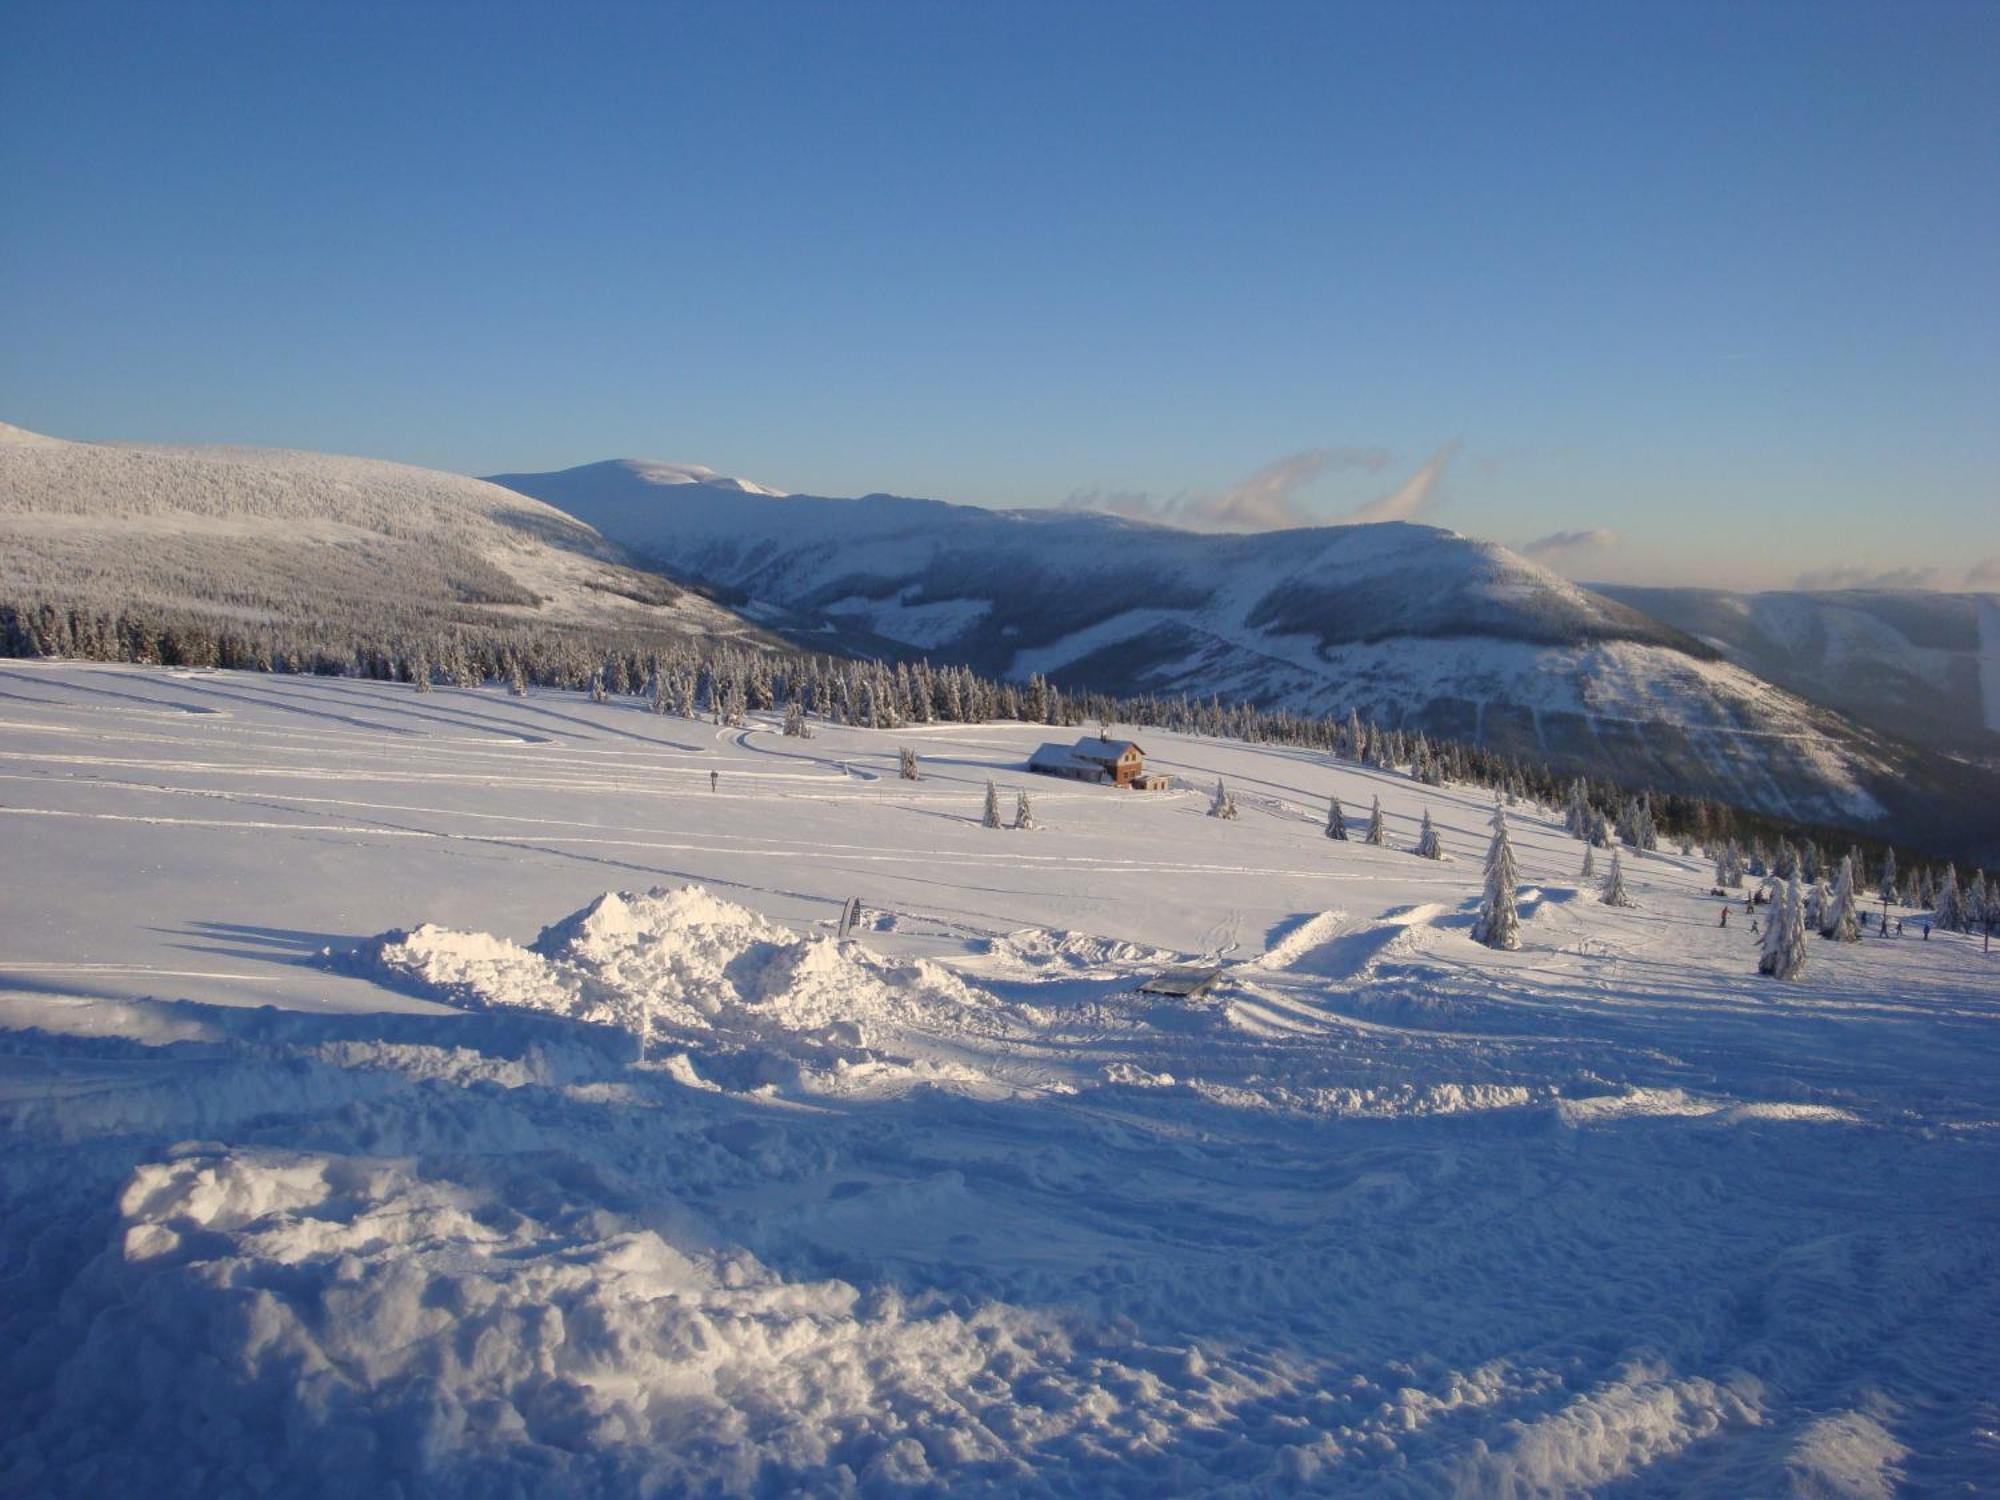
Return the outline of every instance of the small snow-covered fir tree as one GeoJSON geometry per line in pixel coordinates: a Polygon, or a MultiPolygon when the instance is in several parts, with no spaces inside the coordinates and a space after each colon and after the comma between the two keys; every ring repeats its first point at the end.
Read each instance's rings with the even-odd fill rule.
{"type": "Polygon", "coordinates": [[[1948,864],[1943,881],[1935,897],[1934,917],[1937,928],[1943,931],[1962,931],[1967,925],[1963,899],[1960,892],[1954,864],[1948,864]]]}
{"type": "Polygon", "coordinates": [[[1486,858],[1484,883],[1480,909],[1472,934],[1475,940],[1491,948],[1513,950],[1520,946],[1520,927],[1516,891],[1518,876],[1504,816],[1495,816],[1493,835],[1486,858]]]}
{"type": "Polygon", "coordinates": [[[1742,889],[1745,877],[1745,857],[1740,845],[1731,839],[1721,846],[1717,854],[1717,885],[1724,889],[1742,889]]]}
{"type": "Polygon", "coordinates": [[[507,666],[507,682],[509,693],[516,697],[526,697],[528,690],[528,685],[523,667],[518,657],[510,656],[507,666]]]}
{"type": "Polygon", "coordinates": [[[1017,789],[1017,802],[1013,825],[1015,830],[1032,830],[1036,828],[1029,795],[1025,789],[1017,789]]]}
{"type": "Polygon", "coordinates": [[[1414,851],[1417,856],[1434,860],[1442,859],[1441,844],[1427,807],[1423,813],[1418,839],[1414,851]]]}
{"type": "Polygon", "coordinates": [[[1831,894],[1821,911],[1820,932],[1824,938],[1848,942],[1859,941],[1853,862],[1851,855],[1842,859],[1831,894]]]}
{"type": "Polygon", "coordinates": [[[1349,836],[1339,796],[1334,796],[1331,800],[1325,832],[1327,838],[1340,841],[1347,841],[1349,836]]]}
{"type": "Polygon", "coordinates": [[[1897,872],[1894,849],[1886,850],[1878,894],[1884,902],[1894,901],[1897,896],[1897,872]]]}
{"type": "Polygon", "coordinates": [[[1579,777],[1572,782],[1568,792],[1565,808],[1565,829],[1574,837],[1584,840],[1589,839],[1595,826],[1595,815],[1589,805],[1587,793],[1583,780],[1579,777]]]}
{"type": "Polygon", "coordinates": [[[1386,826],[1378,794],[1373,801],[1370,819],[1365,835],[1365,842],[1371,845],[1380,846],[1386,842],[1386,826]]]}
{"type": "Polygon", "coordinates": [[[1758,969],[1760,973],[1783,980],[1795,979],[1804,971],[1806,960],[1806,930],[1803,911],[1803,897],[1798,879],[1795,874],[1773,897],[1772,908],[1764,934],[1758,969]]]}
{"type": "Polygon", "coordinates": [[[1595,847],[1586,842],[1579,876],[1580,882],[1590,882],[1596,879],[1595,854],[1595,847]]]}
{"type": "Polygon", "coordinates": [[[1822,928],[1831,905],[1831,894],[1824,880],[1816,880],[1806,893],[1803,916],[1808,931],[1817,931],[1822,928]]]}
{"type": "Polygon", "coordinates": [[[601,671],[593,673],[589,686],[589,698],[592,703],[601,704],[607,702],[607,693],[603,673],[601,671]]]}
{"type": "Polygon", "coordinates": [[[805,722],[803,704],[796,698],[788,702],[783,723],[783,734],[788,737],[805,737],[805,722]]]}
{"type": "Polygon", "coordinates": [[[1630,908],[1636,905],[1626,889],[1623,879],[1621,853],[1615,846],[1611,853],[1611,864],[1600,898],[1603,904],[1614,907],[1630,908]]]}
{"type": "Polygon", "coordinates": [[[995,785],[989,781],[986,786],[985,803],[982,824],[985,828],[998,829],[1002,827],[999,799],[995,785]]]}
{"type": "Polygon", "coordinates": [[[1228,793],[1222,779],[1218,778],[1209,813],[1211,817],[1232,820],[1238,818],[1238,811],[1232,796],[1228,793]]]}
{"type": "Polygon", "coordinates": [[[912,747],[899,747],[899,779],[914,781],[920,780],[917,754],[912,747]]]}

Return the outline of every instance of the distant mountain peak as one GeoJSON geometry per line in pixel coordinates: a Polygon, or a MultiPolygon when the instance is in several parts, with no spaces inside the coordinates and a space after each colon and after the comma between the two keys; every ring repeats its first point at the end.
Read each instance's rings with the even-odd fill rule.
{"type": "MultiPolygon", "coordinates": [[[[585,483],[594,477],[611,480],[634,479],[645,484],[663,487],[695,486],[781,499],[788,493],[741,477],[725,475],[704,465],[681,464],[640,458],[618,458],[577,466],[561,472],[585,483]]],[[[509,479],[529,477],[520,475],[493,475],[488,480],[510,488],[509,479]]]]}

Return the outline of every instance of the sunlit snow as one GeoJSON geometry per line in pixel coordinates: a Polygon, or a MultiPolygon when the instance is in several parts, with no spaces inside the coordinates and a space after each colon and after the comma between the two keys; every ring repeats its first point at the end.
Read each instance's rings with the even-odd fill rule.
{"type": "Polygon", "coordinates": [[[1701,858],[1624,851],[1631,910],[1600,904],[1558,819],[1514,808],[1523,947],[1494,953],[1470,941],[1492,798],[1284,748],[1136,733],[1185,790],[1140,794],[1026,777],[1039,725],[816,730],[810,741],[651,714],[641,701],[12,661],[0,665],[0,1210],[0,1487],[17,1494],[540,1494],[1801,1493],[1979,1492],[2000,1469],[2000,967],[1964,935],[1814,942],[1801,982],[1761,980],[1742,912],[1722,928],[1701,858]],[[1165,965],[1220,963],[1219,988],[1192,1003],[1136,993],[1165,965]],[[1036,831],[979,827],[986,783],[1033,792],[1036,831]],[[1381,797],[1387,847],[1321,836],[1330,794],[1357,820],[1381,797]],[[1408,853],[1428,809],[1446,858],[1408,853]],[[1222,776],[1242,816],[1204,816],[1222,776]],[[924,779],[895,775],[906,744],[924,779]]]}

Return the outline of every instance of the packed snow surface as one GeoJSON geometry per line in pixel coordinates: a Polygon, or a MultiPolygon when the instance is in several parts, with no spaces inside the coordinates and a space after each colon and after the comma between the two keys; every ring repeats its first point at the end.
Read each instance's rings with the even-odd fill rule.
{"type": "Polygon", "coordinates": [[[1290,750],[1137,732],[1151,763],[1187,788],[1149,795],[1027,778],[1039,726],[724,728],[569,696],[74,665],[0,663],[0,826],[7,840],[0,953],[0,1492],[37,1495],[1112,1494],[1870,1495],[1992,1492],[2000,1464],[2000,963],[1957,935],[1813,944],[1803,981],[1760,980],[1741,909],[1724,929],[1700,858],[1625,853],[1633,910],[1608,909],[1574,879],[1582,850],[1536,808],[1512,809],[1524,946],[1498,954],[1470,942],[1491,798],[1290,750]],[[1164,966],[1220,963],[1218,988],[1193,1003],[1137,993],[1164,966]],[[1032,790],[1035,832],[980,828],[986,782],[1032,790]],[[1329,795],[1355,825],[1380,795],[1388,846],[1323,838],[1329,795]],[[1242,809],[1235,822],[1203,815],[1217,775],[1242,809]],[[1447,858],[1408,853],[1428,809],[1447,858]],[[923,780],[896,777],[899,746],[919,751],[923,780]]]}

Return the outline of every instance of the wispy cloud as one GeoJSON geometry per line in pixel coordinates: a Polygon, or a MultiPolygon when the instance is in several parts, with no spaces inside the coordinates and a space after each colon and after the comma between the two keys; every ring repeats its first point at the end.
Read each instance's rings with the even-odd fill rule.
{"type": "Polygon", "coordinates": [[[2000,587],[2000,555],[1975,564],[1968,569],[1965,576],[1966,587],[1981,589],[2000,587]]]}
{"type": "Polygon", "coordinates": [[[1313,448],[1281,458],[1219,496],[1206,508],[1203,519],[1220,528],[1261,531],[1323,524],[1323,517],[1300,505],[1299,492],[1328,471],[1354,469],[1378,472],[1388,463],[1388,454],[1379,448],[1313,448]]]}
{"type": "Polygon", "coordinates": [[[1940,586],[1941,575],[1937,567],[1913,566],[1888,569],[1873,569],[1861,566],[1849,565],[1808,571],[1798,574],[1794,581],[1797,588],[1808,590],[1875,589],[1929,589],[1940,586]]]}
{"type": "Polygon", "coordinates": [[[1554,565],[1612,549],[1618,542],[1618,533],[1608,528],[1557,531],[1523,544],[1517,549],[1527,557],[1554,565]]]}
{"type": "Polygon", "coordinates": [[[1355,524],[1391,521],[1410,521],[1429,511],[1439,498],[1439,487],[1446,471],[1461,449],[1461,443],[1455,439],[1446,444],[1399,489],[1380,500],[1359,507],[1340,519],[1342,523],[1355,524]]]}
{"type": "Polygon", "coordinates": [[[1063,503],[1065,508],[1095,511],[1200,530],[1261,531],[1323,525],[1327,519],[1304,503],[1301,493],[1326,474],[1352,470],[1378,473],[1390,460],[1385,449],[1365,447],[1325,447],[1302,450],[1276,460],[1222,492],[1182,491],[1162,498],[1140,490],[1075,490],[1063,503]]]}

